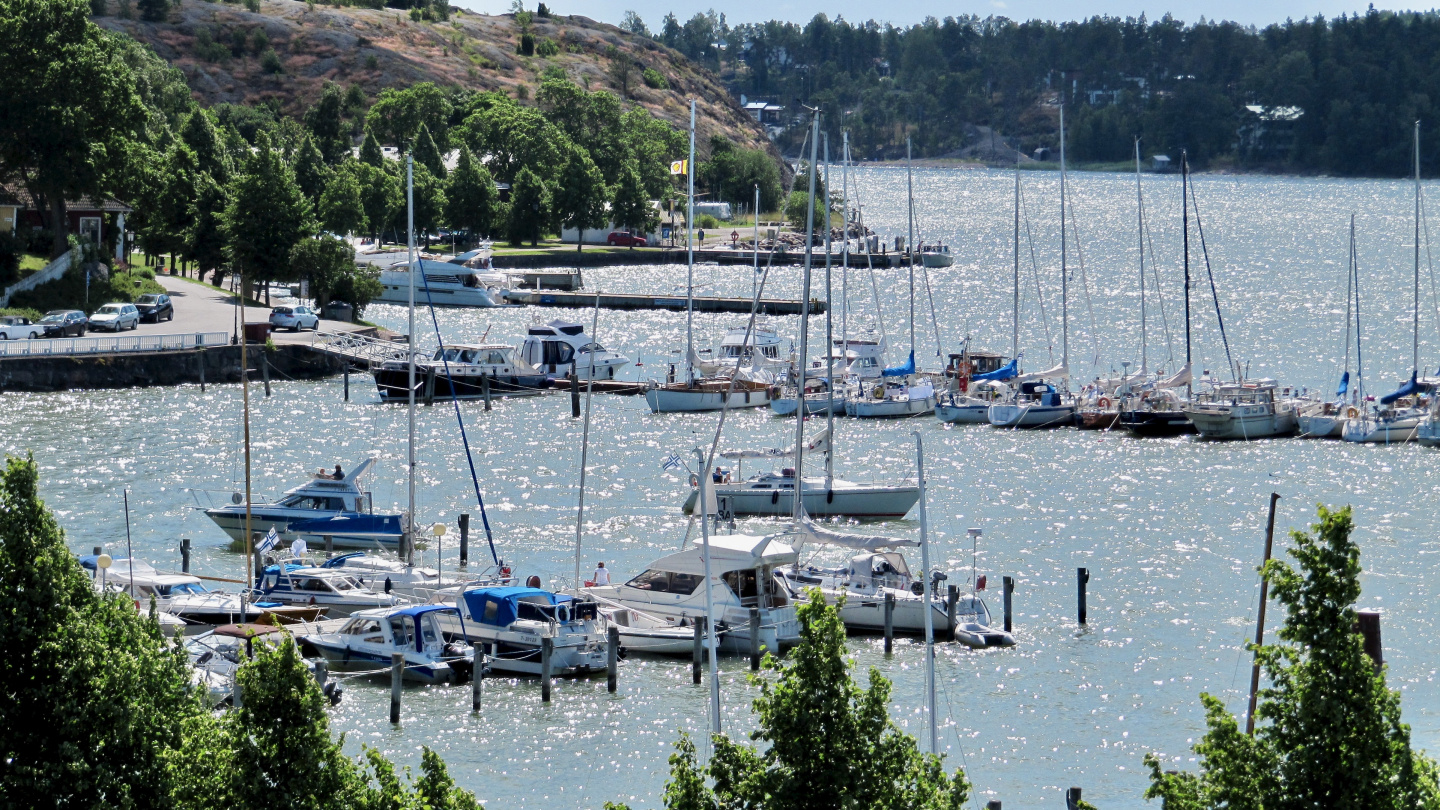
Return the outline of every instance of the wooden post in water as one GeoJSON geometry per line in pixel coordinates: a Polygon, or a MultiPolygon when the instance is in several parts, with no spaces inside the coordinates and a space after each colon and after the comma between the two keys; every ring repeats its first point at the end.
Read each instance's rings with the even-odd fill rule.
{"type": "Polygon", "coordinates": [[[1010,576],[1004,576],[1003,581],[1004,630],[1008,633],[1012,631],[1012,599],[1015,586],[1014,578],[1010,576]]]}
{"type": "Polygon", "coordinates": [[[1089,572],[1087,568],[1077,568],[1077,583],[1078,617],[1079,624],[1083,627],[1087,624],[1087,596],[1086,589],[1089,579],[1089,572]]]}
{"type": "Polygon", "coordinates": [[[750,653],[750,667],[752,671],[759,671],[761,658],[761,642],[760,638],[761,626],[760,612],[758,608],[750,608],[749,613],[750,653]]]}
{"type": "Polygon", "coordinates": [[[484,400],[484,410],[489,413],[492,408],[490,377],[482,375],[481,382],[482,393],[484,400]]]}
{"type": "Polygon", "coordinates": [[[190,571],[191,549],[191,542],[190,538],[181,538],[180,550],[182,559],[182,573],[188,574],[190,571]]]}
{"type": "Polygon", "coordinates": [[[1383,648],[1381,638],[1381,614],[1379,609],[1363,609],[1358,612],[1358,627],[1363,639],[1363,650],[1372,660],[1374,668],[1378,671],[1383,664],[1383,648]]]}
{"type": "Polygon", "coordinates": [[[392,664],[391,669],[390,723],[395,724],[400,723],[401,709],[401,696],[405,658],[403,653],[395,652],[391,655],[392,664]]]}
{"type": "Polygon", "coordinates": [[[348,402],[350,398],[350,365],[347,361],[344,366],[343,378],[344,380],[344,401],[348,402]]]}
{"type": "MultiPolygon", "coordinates": [[[[1251,681],[1247,715],[1246,736],[1253,736],[1256,705],[1260,673],[1258,650],[1252,666],[1251,681]]],[[[1262,570],[1271,558],[1272,553],[1276,504],[1281,497],[1273,491],[1270,496],[1266,535],[1265,548],[1262,563],[1262,570]]],[[[1263,643],[1265,616],[1268,599],[1268,582],[1262,576],[1255,642],[1257,647],[1263,643]]]]}
{"type": "Polygon", "coordinates": [[[696,685],[701,684],[701,671],[704,628],[702,623],[705,619],[697,617],[694,622],[693,628],[694,632],[692,655],[692,683],[696,685]]]}
{"type": "Polygon", "coordinates": [[[547,636],[542,638],[541,651],[541,658],[542,702],[547,703],[551,701],[552,678],[553,673],[552,664],[554,641],[552,637],[547,636]]]}
{"type": "Polygon", "coordinates": [[[93,547],[93,552],[94,556],[98,556],[103,553],[103,548],[104,547],[100,546],[93,547]]]}
{"type": "Polygon", "coordinates": [[[1067,810],[1078,810],[1081,804],[1082,790],[1080,787],[1071,787],[1067,790],[1066,799],[1067,810]]]}
{"type": "Polygon", "coordinates": [[[485,672],[483,648],[478,645],[473,648],[474,656],[472,667],[471,689],[472,707],[472,712],[477,714],[481,711],[482,699],[482,683],[485,672]]]}
{"type": "Polygon", "coordinates": [[[468,548],[469,526],[470,517],[468,513],[462,513],[459,517],[458,523],[460,536],[459,543],[459,563],[462,567],[468,565],[468,548]]]}
{"type": "Polygon", "coordinates": [[[607,631],[607,691],[612,694],[617,691],[618,683],[618,665],[620,645],[619,628],[611,624],[607,631]]]}
{"type": "Polygon", "coordinates": [[[1002,810],[1002,802],[999,800],[992,800],[987,802],[986,806],[986,810],[1002,810]]]}
{"type": "Polygon", "coordinates": [[[333,535],[324,535],[323,539],[325,551],[327,558],[332,557],[334,552],[333,539],[333,535]]]}
{"type": "Polygon", "coordinates": [[[262,369],[262,376],[265,394],[267,398],[271,396],[271,391],[269,365],[268,355],[262,351],[261,359],[262,369]]]}
{"type": "Polygon", "coordinates": [[[884,652],[887,656],[892,654],[893,650],[894,624],[895,594],[886,592],[884,603],[884,652]]]}
{"type": "Polygon", "coordinates": [[[573,371],[570,375],[570,397],[572,414],[572,418],[580,418],[581,414],[580,406],[579,385],[578,374],[573,371]]]}
{"type": "Polygon", "coordinates": [[[437,374],[435,368],[427,369],[425,384],[424,397],[424,404],[427,406],[433,406],[437,374]]]}
{"type": "Polygon", "coordinates": [[[953,585],[949,585],[947,589],[946,614],[947,616],[947,632],[950,641],[954,642],[957,623],[957,608],[959,595],[957,586],[953,585]]]}
{"type": "Polygon", "coordinates": [[[197,354],[199,370],[199,378],[202,395],[206,390],[205,361],[206,354],[203,348],[197,354]]]}

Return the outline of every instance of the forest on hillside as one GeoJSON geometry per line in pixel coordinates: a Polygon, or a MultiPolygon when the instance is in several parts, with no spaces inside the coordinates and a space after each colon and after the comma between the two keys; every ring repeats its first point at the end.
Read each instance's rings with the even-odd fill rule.
{"type": "Polygon", "coordinates": [[[1372,10],[1360,15],[1287,21],[1260,29],[1227,22],[1101,17],[1072,23],[1018,22],[1001,17],[933,17],[910,27],[816,16],[804,25],[779,21],[729,26],[723,15],[699,14],[684,22],[668,14],[653,33],[631,12],[623,27],[650,35],[718,72],[735,94],[786,106],[781,146],[793,152],[803,134],[794,117],[803,104],[823,108],[832,139],[848,128],[858,158],[902,156],[907,135],[919,156],[942,157],[983,146],[991,131],[1028,155],[1038,146],[1057,146],[1059,104],[1066,107],[1067,146],[1076,161],[1125,161],[1139,136],[1145,157],[1187,149],[1194,163],[1344,175],[1393,176],[1409,172],[1413,124],[1420,120],[1426,174],[1440,173],[1440,153],[1423,145],[1440,142],[1440,61],[1440,14],[1372,10]]]}

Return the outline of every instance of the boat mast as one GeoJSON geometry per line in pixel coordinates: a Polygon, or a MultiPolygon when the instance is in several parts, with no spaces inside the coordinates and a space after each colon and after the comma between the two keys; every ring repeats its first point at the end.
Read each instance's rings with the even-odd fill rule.
{"type": "Polygon", "coordinates": [[[687,268],[687,308],[686,333],[687,345],[685,362],[687,371],[686,382],[687,388],[692,386],[694,381],[693,356],[693,275],[694,257],[693,240],[694,168],[696,101],[692,99],[690,107],[689,147],[686,169],[688,187],[686,220],[687,268]]]}
{"type": "Polygon", "coordinates": [[[815,200],[816,196],[819,108],[812,111],[811,157],[809,165],[807,227],[805,235],[806,245],[803,273],[800,321],[800,340],[797,370],[796,394],[797,398],[794,482],[792,494],[792,512],[794,519],[798,522],[803,509],[803,466],[804,444],[805,383],[808,348],[808,321],[810,313],[809,304],[813,255],[813,237],[815,218],[815,200]]]}
{"type": "Polygon", "coordinates": [[[1356,376],[1357,401],[1363,404],[1366,400],[1365,398],[1363,368],[1363,358],[1361,344],[1361,324],[1360,301],[1358,270],[1358,254],[1354,236],[1354,216],[1352,213],[1352,222],[1350,252],[1350,261],[1354,293],[1356,356],[1357,361],[1356,376]]]}
{"type": "Polygon", "coordinates": [[[1020,252],[1020,181],[1019,154],[1017,150],[1015,166],[1014,189],[1015,206],[1014,211],[1013,260],[1012,324],[1012,343],[1011,360],[1018,360],[1018,332],[1020,283],[1019,276],[1020,252]]]}
{"type": "Polygon", "coordinates": [[[255,570],[252,578],[252,563],[254,559],[254,552],[252,528],[251,461],[249,403],[248,390],[248,377],[249,371],[247,349],[248,338],[245,333],[245,285],[242,283],[237,294],[241,325],[240,343],[241,349],[244,451],[245,503],[246,588],[241,591],[242,620],[247,614],[249,588],[258,586],[259,570],[255,570]]]}
{"type": "MultiPolygon", "coordinates": [[[[1186,368],[1193,379],[1191,321],[1191,283],[1189,257],[1188,210],[1189,205],[1188,192],[1188,156],[1186,150],[1181,150],[1182,190],[1182,230],[1185,314],[1186,358],[1186,368]]],[[[1187,381],[1187,400],[1193,398],[1193,381],[1187,381]]]]}
{"type": "MultiPolygon", "coordinates": [[[[825,190],[824,213],[826,258],[825,262],[826,306],[826,331],[827,405],[826,409],[827,435],[831,435],[831,442],[833,447],[833,432],[834,420],[833,407],[834,401],[833,322],[831,239],[829,196],[830,191],[828,137],[828,131],[825,135],[824,166],[824,186],[825,190]]],[[[830,488],[833,477],[833,452],[827,448],[825,455],[826,489],[830,488]]]]}
{"type": "MultiPolygon", "coordinates": [[[[841,322],[842,366],[848,374],[848,261],[850,253],[850,221],[848,205],[848,174],[849,162],[848,129],[842,133],[842,220],[843,236],[842,259],[842,303],[841,322]]],[[[834,440],[832,432],[832,446],[834,440]]]]}
{"type": "Polygon", "coordinates": [[[755,200],[753,212],[754,243],[753,260],[752,289],[752,298],[754,298],[756,293],[760,272],[758,266],[759,235],[758,224],[758,218],[760,203],[760,188],[758,182],[755,186],[755,200]]]}
{"type": "MultiPolygon", "coordinates": [[[[595,372],[594,363],[595,351],[590,353],[591,362],[589,376],[587,380],[585,408],[582,436],[582,452],[580,462],[578,506],[576,532],[575,581],[577,592],[583,583],[581,579],[581,555],[585,500],[586,469],[588,457],[588,435],[590,426],[591,404],[595,372]]],[[[600,302],[600,293],[597,287],[590,336],[591,343],[598,341],[598,314],[600,302]]],[[[572,362],[572,373],[578,377],[578,356],[572,362]]]]}
{"type": "Polygon", "coordinates": [[[1064,117],[1064,104],[1062,99],[1060,106],[1060,160],[1061,166],[1060,189],[1061,249],[1062,291],[1062,366],[1068,374],[1068,280],[1067,257],[1066,196],[1066,181],[1067,177],[1066,162],[1064,117]]]}
{"type": "Polygon", "coordinates": [[[1421,215],[1420,154],[1420,123],[1417,119],[1414,125],[1414,204],[1415,210],[1414,239],[1414,294],[1413,317],[1414,328],[1412,340],[1412,378],[1418,377],[1418,340],[1420,284],[1420,237],[1421,215]]]}
{"type": "Polygon", "coordinates": [[[712,576],[709,524],[710,516],[707,488],[710,483],[706,455],[698,446],[695,451],[701,473],[698,477],[698,488],[700,520],[702,531],[702,556],[705,581],[705,606],[707,642],[709,647],[708,664],[710,691],[710,718],[712,735],[721,734],[721,718],[720,709],[715,612],[713,590],[716,584],[712,576]]]}
{"type": "Polygon", "coordinates": [[[1137,236],[1139,243],[1139,250],[1141,343],[1142,360],[1140,366],[1140,373],[1143,377],[1147,372],[1147,334],[1145,290],[1144,237],[1143,196],[1141,181],[1141,164],[1140,139],[1137,135],[1134,139],[1137,199],[1137,236]]]}
{"type": "Polygon", "coordinates": [[[415,486],[416,459],[415,448],[416,422],[416,370],[415,347],[415,277],[417,270],[415,256],[413,186],[413,154],[407,154],[407,254],[410,267],[408,293],[408,482],[408,510],[405,531],[404,553],[406,565],[413,565],[415,534],[414,530],[416,505],[415,486]]]}
{"type": "Polygon", "coordinates": [[[926,492],[923,457],[923,442],[919,431],[915,431],[919,495],[918,506],[921,534],[924,627],[926,648],[925,667],[925,713],[928,721],[931,754],[938,754],[938,733],[937,724],[934,646],[934,610],[928,539],[928,527],[926,507],[926,492]]]}
{"type": "Polygon", "coordinates": [[[913,194],[913,174],[911,162],[911,140],[907,136],[907,203],[909,232],[907,246],[909,257],[908,267],[909,301],[909,324],[910,350],[912,357],[915,349],[915,325],[914,304],[915,300],[914,281],[914,264],[915,260],[913,194]]]}

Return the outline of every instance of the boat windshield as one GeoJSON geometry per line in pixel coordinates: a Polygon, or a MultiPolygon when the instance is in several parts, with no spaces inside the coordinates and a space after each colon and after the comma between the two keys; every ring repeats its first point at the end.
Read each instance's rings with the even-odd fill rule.
{"type": "Polygon", "coordinates": [[[602,345],[593,342],[582,347],[578,350],[578,353],[583,353],[592,352],[597,353],[606,351],[602,345]]]}
{"type": "Polygon", "coordinates": [[[161,595],[179,595],[183,594],[196,595],[208,593],[201,583],[182,583],[171,586],[165,586],[159,589],[161,595]]]}
{"type": "Polygon", "coordinates": [[[701,575],[662,571],[650,568],[626,583],[627,587],[654,592],[672,593],[686,595],[694,593],[703,580],[701,575]]]}
{"type": "Polygon", "coordinates": [[[442,361],[453,363],[462,362],[462,350],[451,347],[452,348],[437,349],[432,359],[436,361],[442,361]]]}
{"type": "Polygon", "coordinates": [[[341,630],[341,634],[354,635],[367,635],[380,633],[381,629],[379,622],[376,619],[358,617],[350,620],[341,630]]]}

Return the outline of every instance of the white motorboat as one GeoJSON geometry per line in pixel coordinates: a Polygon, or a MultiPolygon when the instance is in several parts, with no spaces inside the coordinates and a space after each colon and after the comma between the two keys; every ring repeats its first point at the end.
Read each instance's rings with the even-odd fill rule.
{"type": "MultiPolygon", "coordinates": [[[[820,516],[843,516],[863,518],[903,518],[914,506],[918,498],[918,487],[911,485],[892,485],[852,482],[831,478],[828,485],[824,476],[807,476],[802,479],[802,502],[807,512],[820,516]]],[[[778,472],[765,472],[736,483],[717,483],[712,486],[716,497],[725,500],[734,515],[788,516],[794,513],[794,469],[786,468],[778,472]]],[[[684,511],[688,514],[694,511],[698,497],[698,487],[694,487],[685,502],[684,511]]]]}
{"type": "MultiPolygon", "coordinates": [[[[123,592],[136,602],[139,610],[146,611],[152,599],[160,612],[174,616],[188,626],[203,625],[219,625],[249,622],[260,618],[265,612],[262,606],[244,603],[240,595],[208,591],[199,578],[188,574],[159,572],[146,562],[115,557],[106,573],[107,588],[123,592]]],[[[95,570],[95,555],[80,557],[81,565],[91,571],[95,570]]]]}
{"type": "MultiPolygon", "coordinates": [[[[759,536],[733,535],[710,536],[711,573],[710,591],[715,609],[716,631],[725,630],[719,641],[722,649],[748,654],[750,647],[750,610],[758,610],[761,627],[760,643],[766,650],[779,652],[799,642],[799,627],[792,601],[773,579],[776,568],[796,562],[796,552],[782,540],[782,535],[759,536]]],[[[644,571],[622,585],[596,586],[584,589],[606,604],[627,607],[678,624],[689,623],[706,615],[704,563],[700,544],[655,560],[644,571]]]]}
{"type": "Polygon", "coordinates": [[[912,379],[892,377],[872,382],[853,377],[846,380],[846,413],[850,416],[860,418],[900,418],[924,415],[934,412],[937,400],[935,389],[928,377],[920,377],[912,379]]]}
{"type": "Polygon", "coordinates": [[[362,584],[356,579],[341,571],[290,564],[267,565],[259,574],[255,591],[260,599],[284,604],[323,607],[333,616],[348,616],[358,611],[382,607],[393,607],[404,603],[403,599],[392,593],[378,592],[362,584]]]}
{"type": "Polygon", "coordinates": [[[373,672],[383,668],[385,678],[389,679],[393,653],[401,653],[405,659],[403,678],[428,684],[466,681],[473,673],[475,650],[464,640],[446,641],[439,618],[447,614],[458,616],[456,608],[439,605],[420,605],[358,611],[336,629],[325,632],[304,625],[293,628],[297,641],[307,656],[320,655],[339,670],[355,669],[373,672]]]}
{"type": "Polygon", "coordinates": [[[352,577],[361,584],[377,590],[420,601],[427,601],[436,591],[461,585],[470,580],[451,576],[443,576],[434,568],[410,565],[396,558],[361,552],[354,552],[333,557],[318,564],[318,568],[339,571],[352,577]]]}
{"type": "MultiPolygon", "coordinates": [[[[330,518],[365,518],[355,523],[366,528],[364,532],[330,534],[333,546],[339,548],[396,548],[399,543],[399,515],[374,515],[372,495],[360,488],[360,480],[375,463],[375,458],[367,458],[340,479],[323,470],[316,473],[303,483],[289,490],[277,501],[259,501],[249,504],[251,531],[264,534],[273,528],[283,541],[291,541],[300,535],[290,529],[290,523],[330,518]],[[394,535],[375,534],[372,517],[393,521],[394,535]]],[[[243,495],[236,493],[229,504],[219,507],[198,507],[233,539],[244,541],[247,511],[243,495]]]]}
{"type": "Polygon", "coordinates": [[[762,370],[775,373],[789,366],[789,353],[782,355],[783,343],[776,330],[767,326],[757,326],[746,341],[747,326],[736,326],[728,329],[720,342],[718,358],[714,358],[709,348],[698,350],[695,365],[703,375],[711,376],[730,372],[737,368],[762,370]]]}
{"type": "Polygon", "coordinates": [[[994,353],[967,350],[950,356],[950,362],[945,371],[945,376],[950,383],[949,388],[938,396],[935,411],[937,418],[943,422],[961,424],[988,424],[989,407],[999,401],[1007,388],[1002,384],[1004,380],[1013,378],[1018,373],[1016,360],[1005,365],[1003,355],[994,353]]]}
{"type": "MultiPolygon", "coordinates": [[[[695,624],[684,618],[663,617],[633,608],[620,606],[607,606],[602,602],[601,611],[613,627],[617,628],[622,647],[626,652],[659,655],[689,656],[693,654],[695,643],[695,624]]],[[[700,642],[703,650],[709,650],[708,634],[702,634],[700,642]]],[[[724,631],[717,631],[717,639],[723,638],[724,631]]]]}
{"type": "MultiPolygon", "coordinates": [[[[244,659],[253,658],[253,645],[260,644],[272,647],[293,642],[293,636],[283,628],[273,625],[243,623],[223,625],[206,632],[186,639],[184,644],[188,659],[193,671],[193,682],[207,690],[211,707],[217,707],[229,704],[233,698],[235,673],[244,659]]],[[[329,680],[322,688],[322,692],[332,705],[340,703],[344,689],[339,681],[329,680]]],[[[314,672],[314,661],[307,658],[305,664],[314,672]]]]}
{"type": "Polygon", "coordinates": [[[946,244],[922,244],[919,253],[922,265],[928,268],[942,268],[952,266],[955,260],[946,244]]]}
{"type": "MultiPolygon", "coordinates": [[[[489,270],[433,260],[416,259],[415,263],[423,274],[423,278],[417,277],[414,281],[415,302],[419,305],[490,308],[505,305],[504,294],[515,286],[510,276],[489,270]]],[[[410,265],[406,262],[398,262],[383,270],[380,275],[381,294],[373,300],[384,303],[408,304],[410,299],[410,265]]]]}
{"type": "MultiPolygon", "coordinates": [[[[536,395],[548,390],[547,375],[516,355],[514,347],[502,344],[455,344],[437,348],[431,358],[415,360],[416,399],[428,402],[453,398],[469,400],[485,398],[486,385],[493,396],[536,395]]],[[[373,374],[381,400],[388,402],[408,402],[410,393],[409,361],[405,358],[386,361],[374,369],[373,374]]]]}
{"type": "Polygon", "coordinates": [[[576,374],[580,380],[613,380],[619,370],[630,362],[628,357],[606,349],[585,334],[583,325],[561,320],[552,320],[548,324],[532,323],[520,350],[520,357],[551,379],[564,378],[576,374]]]}
{"type": "Polygon", "coordinates": [[[991,405],[987,413],[987,419],[992,426],[1001,427],[1038,429],[1073,426],[1076,408],[1073,401],[1067,402],[1053,385],[1043,380],[1033,380],[1020,383],[1010,395],[991,405]]]}
{"type": "Polygon", "coordinates": [[[1275,380],[1269,378],[1247,382],[1214,384],[1210,391],[1198,394],[1183,410],[1203,438],[1215,440],[1246,440],[1291,435],[1298,430],[1297,402],[1289,388],[1282,389],[1275,380]]]}
{"type": "Polygon", "coordinates": [[[440,591],[431,602],[459,608],[458,612],[437,616],[448,638],[461,638],[488,652],[491,671],[541,675],[543,638],[552,640],[551,673],[557,676],[605,671],[608,654],[608,625],[595,600],[529,587],[488,586],[466,587],[440,591]]]}

